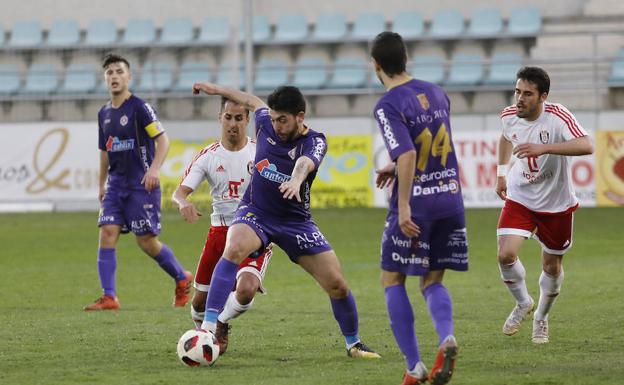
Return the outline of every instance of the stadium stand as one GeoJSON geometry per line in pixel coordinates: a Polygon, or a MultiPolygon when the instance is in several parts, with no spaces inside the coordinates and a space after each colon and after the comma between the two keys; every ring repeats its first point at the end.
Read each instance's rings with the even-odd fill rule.
{"type": "Polygon", "coordinates": [[[621,49],[613,62],[611,72],[609,76],[608,81],[609,87],[619,88],[624,87],[624,48],[621,49]]]}
{"type": "Polygon", "coordinates": [[[436,13],[433,19],[429,35],[436,38],[458,38],[464,31],[464,20],[460,12],[456,10],[444,10],[436,13]]]}
{"type": "Polygon", "coordinates": [[[476,54],[464,54],[460,53],[455,55],[452,59],[451,66],[449,73],[449,76],[445,84],[449,86],[474,86],[479,84],[483,80],[484,67],[483,65],[484,57],[476,54]]]}
{"type": "Polygon", "coordinates": [[[64,79],[58,91],[60,94],[81,94],[94,92],[97,85],[96,67],[92,64],[84,63],[72,63],[67,68],[64,79]]]}
{"type": "Polygon", "coordinates": [[[374,38],[379,32],[387,29],[383,14],[379,12],[365,12],[358,15],[354,23],[351,35],[351,40],[364,41],[368,41],[374,38]]]}
{"type": "Polygon", "coordinates": [[[156,32],[154,22],[148,19],[130,19],[126,27],[121,44],[132,45],[145,45],[153,43],[156,37],[156,32]]]}
{"type": "Polygon", "coordinates": [[[516,36],[534,36],[538,34],[541,29],[542,22],[539,10],[536,8],[515,8],[511,11],[510,16],[508,30],[508,34],[516,36]]]}
{"type": "Polygon", "coordinates": [[[136,91],[144,93],[151,92],[165,92],[171,89],[173,85],[173,63],[162,61],[149,61],[144,64],[142,68],[140,81],[136,87],[136,91]]]}
{"type": "Polygon", "coordinates": [[[485,84],[490,85],[501,85],[508,86],[514,83],[517,71],[519,70],[522,65],[522,58],[519,54],[510,52],[507,53],[503,52],[499,52],[492,55],[491,64],[489,74],[485,80],[485,84]]]}
{"type": "Polygon", "coordinates": [[[182,64],[177,81],[173,87],[174,92],[189,93],[194,83],[200,80],[210,81],[214,80],[213,72],[209,64],[203,61],[187,61],[182,64]]]}
{"type": "Polygon", "coordinates": [[[274,89],[282,85],[286,85],[289,79],[288,72],[288,64],[285,60],[277,58],[265,58],[260,60],[256,66],[256,73],[254,85],[254,89],[269,91],[274,89]]]}
{"type": "Polygon", "coordinates": [[[340,13],[323,13],[317,18],[315,27],[311,38],[311,42],[337,42],[342,40],[347,35],[347,25],[344,14],[340,13]]]}
{"type": "Polygon", "coordinates": [[[495,37],[501,33],[503,28],[503,22],[500,10],[496,9],[476,9],[471,18],[468,30],[468,35],[476,37],[495,37]]]}
{"type": "Polygon", "coordinates": [[[327,79],[327,62],[322,58],[306,57],[308,58],[301,58],[297,63],[293,78],[292,84],[297,87],[304,90],[310,90],[321,89],[326,85],[327,79]]]}
{"type": "Polygon", "coordinates": [[[53,47],[65,47],[78,44],[80,40],[80,32],[78,22],[74,20],[55,20],[53,23],[49,31],[46,45],[53,47]]]}
{"type": "Polygon", "coordinates": [[[41,45],[42,41],[42,33],[40,23],[36,21],[17,21],[14,25],[11,31],[11,36],[7,46],[14,48],[35,48],[41,45]]]}
{"type": "Polygon", "coordinates": [[[176,18],[174,19],[169,19],[165,20],[160,39],[160,42],[164,45],[170,45],[183,44],[192,42],[194,36],[192,23],[190,19],[186,18],[176,18]]]}
{"type": "Polygon", "coordinates": [[[88,27],[85,40],[84,45],[89,46],[104,46],[116,43],[118,39],[117,27],[112,19],[99,19],[91,22],[88,27]]]}
{"type": "MultiPolygon", "coordinates": [[[[267,42],[271,39],[271,28],[267,17],[263,15],[254,15],[252,21],[252,39],[254,43],[258,43],[267,42]]],[[[241,23],[239,30],[239,39],[243,40],[245,36],[245,26],[241,23]]]]}
{"type": "Polygon", "coordinates": [[[6,96],[16,94],[19,90],[21,81],[20,78],[20,70],[17,64],[7,63],[2,63],[0,66],[0,95],[6,96]]]}
{"type": "Polygon", "coordinates": [[[33,63],[31,66],[27,75],[24,87],[21,91],[24,94],[30,94],[35,95],[40,94],[44,95],[53,93],[57,88],[59,81],[59,69],[56,65],[49,63],[33,63]]]}
{"type": "Polygon", "coordinates": [[[419,12],[412,11],[410,12],[401,12],[396,15],[392,24],[392,30],[400,34],[406,41],[418,39],[424,35],[424,22],[422,16],[419,12]]]}
{"type": "Polygon", "coordinates": [[[340,89],[350,89],[364,87],[367,83],[368,74],[367,71],[367,64],[362,58],[356,57],[343,57],[337,59],[334,64],[334,69],[333,74],[327,88],[340,89]]]}
{"type": "Polygon", "coordinates": [[[284,43],[293,42],[300,42],[305,40],[308,36],[308,25],[304,16],[300,14],[294,15],[284,15],[280,17],[276,26],[276,30],[274,40],[276,42],[284,43]]]}
{"type": "Polygon", "coordinates": [[[230,36],[230,26],[227,19],[220,17],[206,17],[203,21],[197,41],[202,44],[215,45],[222,45],[226,43],[230,36]]]}

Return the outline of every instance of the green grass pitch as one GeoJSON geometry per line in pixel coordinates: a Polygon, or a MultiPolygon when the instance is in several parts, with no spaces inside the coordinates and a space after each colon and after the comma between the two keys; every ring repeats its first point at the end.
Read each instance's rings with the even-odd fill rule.
{"type": "MultiPolygon", "coordinates": [[[[275,253],[265,281],[269,295],[258,296],[253,309],[234,322],[228,353],[211,368],[186,368],[178,360],[174,349],[179,336],[192,326],[188,308],[174,309],[170,307],[175,284],[137,248],[132,236],[122,237],[118,250],[118,293],[123,309],[117,312],[87,313],[81,309],[100,295],[96,263],[97,236],[96,213],[0,214],[0,384],[320,384],[400,384],[405,365],[391,333],[379,280],[378,252],[385,211],[378,209],[315,210],[315,219],[336,250],[358,304],[361,338],[384,357],[380,360],[349,360],[327,297],[310,277],[279,251],[275,253]]],[[[530,320],[513,338],[502,335],[501,326],[514,303],[500,279],[495,257],[498,210],[468,210],[467,221],[471,263],[469,273],[448,272],[445,281],[454,301],[456,334],[460,345],[460,354],[452,384],[552,385],[557,384],[615,384],[624,382],[624,303],[622,296],[624,277],[623,209],[581,209],[576,213],[574,246],[564,260],[566,276],[561,294],[550,315],[551,343],[535,347],[530,341],[530,320]]],[[[162,240],[170,245],[186,268],[193,271],[208,228],[207,219],[196,225],[185,224],[175,211],[164,213],[162,240]]],[[[438,341],[415,278],[410,279],[407,288],[415,308],[416,324],[422,358],[430,368],[438,341]]],[[[528,240],[521,251],[531,295],[537,298],[540,267],[538,243],[528,240]]]]}

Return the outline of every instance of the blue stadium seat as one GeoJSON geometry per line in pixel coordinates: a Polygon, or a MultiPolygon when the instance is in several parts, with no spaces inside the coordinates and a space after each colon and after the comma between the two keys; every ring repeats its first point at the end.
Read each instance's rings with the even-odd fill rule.
{"type": "Polygon", "coordinates": [[[477,9],[473,13],[468,31],[468,34],[472,36],[485,37],[494,37],[499,35],[502,31],[503,23],[500,10],[496,9],[477,9]]]}
{"type": "MultiPolygon", "coordinates": [[[[270,40],[270,26],[267,17],[263,15],[255,15],[252,20],[252,41],[257,43],[258,42],[264,42],[270,40]]],[[[239,36],[240,40],[244,40],[245,36],[245,26],[241,22],[239,36]]]]}
{"type": "Polygon", "coordinates": [[[393,21],[392,30],[398,33],[406,40],[418,39],[418,38],[422,37],[424,30],[424,24],[422,16],[420,13],[411,11],[398,13],[393,21]]]}
{"type": "Polygon", "coordinates": [[[5,41],[5,32],[3,27],[1,23],[0,26],[0,46],[4,45],[5,41]]]}
{"type": "Polygon", "coordinates": [[[59,89],[59,93],[68,94],[89,93],[94,91],[97,85],[96,67],[92,64],[80,63],[73,63],[66,69],[65,78],[59,89]]]}
{"type": "Polygon", "coordinates": [[[172,19],[167,19],[164,23],[160,40],[164,44],[182,44],[191,42],[193,39],[193,26],[191,20],[186,18],[174,18],[172,19]]]}
{"type": "Polygon", "coordinates": [[[423,55],[416,57],[409,67],[409,71],[413,77],[422,80],[437,84],[442,84],[445,78],[444,59],[443,57],[436,55],[423,55]]]}
{"type": "Polygon", "coordinates": [[[610,75],[608,79],[608,83],[610,87],[624,87],[624,49],[621,49],[615,59],[613,63],[612,69],[610,75]]]}
{"type": "Polygon", "coordinates": [[[327,81],[327,63],[324,59],[318,58],[302,58],[297,64],[294,74],[293,85],[302,89],[318,89],[324,87],[327,81]]]}
{"type": "Polygon", "coordinates": [[[52,46],[68,46],[78,44],[80,39],[80,32],[78,22],[74,20],[55,20],[52,24],[48,36],[47,45],[52,46]]]}
{"type": "Polygon", "coordinates": [[[522,57],[519,53],[503,52],[493,54],[491,61],[490,73],[485,82],[487,85],[505,85],[512,86],[516,79],[516,74],[522,65],[522,57]]]}
{"type": "Polygon", "coordinates": [[[190,93],[194,83],[202,81],[212,81],[212,74],[210,66],[208,63],[196,61],[191,61],[185,62],[181,66],[178,79],[173,88],[176,91],[190,93]]]}
{"type": "Polygon", "coordinates": [[[335,63],[333,75],[328,85],[328,88],[340,89],[351,88],[357,88],[364,87],[366,84],[368,76],[367,77],[368,66],[365,60],[361,58],[338,58],[335,63]]]}
{"type": "Polygon", "coordinates": [[[173,82],[173,67],[170,63],[164,62],[151,62],[151,61],[144,64],[142,68],[140,82],[136,88],[138,92],[165,92],[172,88],[173,82]]]}
{"type": "MultiPolygon", "coordinates": [[[[223,62],[219,67],[217,75],[216,84],[222,85],[230,87],[236,87],[233,70],[234,64],[230,62],[223,62]]],[[[244,61],[241,61],[238,66],[238,83],[241,89],[245,88],[246,75],[245,70],[246,67],[244,61]]]]}
{"type": "Polygon", "coordinates": [[[154,42],[156,36],[154,22],[149,19],[130,19],[126,27],[123,37],[122,43],[130,45],[137,45],[148,44],[154,42]]]}
{"type": "Polygon", "coordinates": [[[508,28],[508,33],[512,35],[521,36],[536,36],[541,29],[542,21],[538,8],[515,8],[511,10],[508,28]]]}
{"type": "Polygon", "coordinates": [[[355,40],[365,40],[367,41],[373,39],[378,34],[386,30],[386,25],[384,15],[379,12],[365,12],[358,15],[354,23],[352,34],[351,33],[351,38],[355,40]]]}
{"type": "Polygon", "coordinates": [[[256,74],[254,84],[254,88],[260,90],[272,90],[279,86],[284,85],[288,82],[288,65],[284,60],[267,58],[268,59],[261,59],[256,67],[256,74]]]}
{"type": "Polygon", "coordinates": [[[308,26],[307,21],[302,14],[295,14],[291,15],[284,15],[279,18],[276,29],[274,40],[281,42],[295,42],[305,40],[308,36],[308,26]]]}
{"type": "Polygon", "coordinates": [[[453,57],[450,70],[449,76],[446,82],[446,85],[453,86],[473,86],[478,84],[482,81],[484,69],[483,62],[483,57],[479,55],[467,54],[458,54],[453,57]]]}
{"type": "Polygon", "coordinates": [[[11,95],[17,93],[20,87],[20,71],[18,66],[14,64],[0,64],[0,95],[11,95]]]}
{"type": "Polygon", "coordinates": [[[211,45],[221,45],[226,43],[230,36],[230,26],[228,20],[223,17],[207,17],[203,21],[198,39],[198,42],[211,45]]]}
{"type": "Polygon", "coordinates": [[[31,66],[27,75],[26,82],[24,87],[21,93],[28,94],[48,94],[52,93],[56,90],[59,80],[59,75],[55,66],[47,63],[36,63],[31,66]]]}
{"type": "Polygon", "coordinates": [[[10,47],[27,48],[35,47],[41,44],[42,40],[42,31],[39,22],[35,21],[16,21],[11,32],[11,37],[8,44],[10,47]]]}
{"type": "Polygon", "coordinates": [[[317,18],[313,34],[310,40],[320,42],[341,41],[346,36],[347,30],[347,26],[344,14],[340,13],[326,13],[321,15],[317,18]]]}
{"type": "Polygon", "coordinates": [[[440,11],[435,14],[430,31],[430,36],[440,38],[459,38],[464,31],[464,20],[460,12],[456,10],[447,10],[445,11],[440,11]]]}
{"type": "Polygon", "coordinates": [[[85,41],[85,45],[93,46],[106,45],[114,44],[117,40],[117,27],[112,19],[98,19],[100,20],[95,20],[89,24],[86,35],[85,41]]]}

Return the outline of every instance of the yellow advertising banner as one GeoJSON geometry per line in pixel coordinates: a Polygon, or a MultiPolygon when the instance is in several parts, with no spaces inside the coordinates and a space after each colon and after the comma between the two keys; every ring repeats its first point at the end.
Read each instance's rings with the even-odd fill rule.
{"type": "Polygon", "coordinates": [[[596,169],[597,167],[596,194],[597,202],[598,206],[624,206],[624,131],[600,131],[597,133],[596,152],[596,169]]]}
{"type": "Polygon", "coordinates": [[[314,208],[337,207],[369,207],[373,205],[373,193],[370,181],[370,174],[373,167],[373,138],[369,135],[361,135],[359,136],[327,136],[328,151],[320,167],[312,188],[311,199],[311,204],[314,208]]]}
{"type": "MultiPolygon", "coordinates": [[[[162,199],[161,205],[163,209],[178,208],[171,200],[171,196],[181,181],[184,172],[188,165],[190,165],[194,158],[202,149],[215,141],[210,139],[203,142],[190,142],[179,140],[171,140],[168,155],[161,169],[160,176],[162,199]]],[[[202,183],[192,195],[192,200],[199,209],[207,212],[211,212],[211,206],[210,186],[206,183],[202,183]]]]}

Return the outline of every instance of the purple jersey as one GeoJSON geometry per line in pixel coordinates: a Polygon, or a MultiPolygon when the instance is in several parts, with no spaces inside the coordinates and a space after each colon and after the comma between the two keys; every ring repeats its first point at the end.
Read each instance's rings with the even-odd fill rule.
{"type": "MultiPolygon", "coordinates": [[[[459,169],[451,137],[450,116],[450,105],[448,97],[441,87],[424,81],[413,79],[388,91],[375,106],[374,115],[391,158],[394,162],[402,154],[413,149],[417,150],[417,160],[411,200],[412,216],[416,218],[436,219],[449,217],[457,213],[463,212],[463,201],[461,193],[459,169]]],[[[395,182],[389,208],[389,215],[398,213],[398,183],[395,182]]]]}
{"type": "Polygon", "coordinates": [[[113,108],[110,101],[98,113],[99,137],[99,149],[107,152],[109,163],[108,185],[112,187],[134,189],[144,189],[141,181],[145,173],[152,163],[155,152],[155,143],[154,139],[164,132],[153,108],[148,103],[137,97],[132,95],[117,108],[113,108]]]}
{"type": "Polygon", "coordinates": [[[284,142],[275,134],[268,108],[262,108],[255,111],[255,122],[257,134],[255,165],[251,181],[242,201],[241,205],[251,205],[266,215],[292,219],[307,219],[311,218],[310,209],[310,190],[318,168],[325,155],[327,148],[326,140],[324,135],[308,128],[307,134],[302,135],[292,142],[284,142]],[[295,198],[288,200],[283,198],[283,194],[278,189],[282,183],[290,180],[296,161],[301,156],[307,156],[314,162],[316,169],[309,174],[301,186],[300,195],[302,202],[298,202],[295,198]]]}

